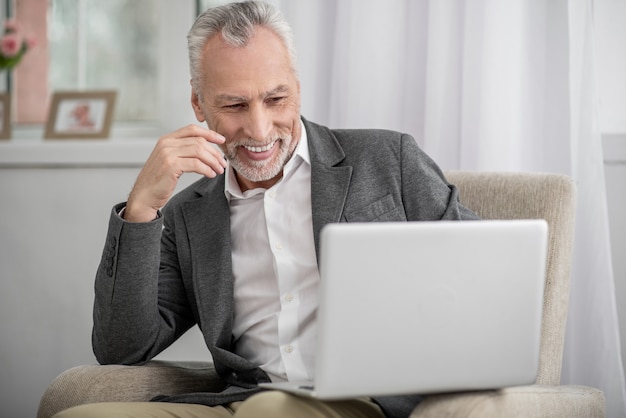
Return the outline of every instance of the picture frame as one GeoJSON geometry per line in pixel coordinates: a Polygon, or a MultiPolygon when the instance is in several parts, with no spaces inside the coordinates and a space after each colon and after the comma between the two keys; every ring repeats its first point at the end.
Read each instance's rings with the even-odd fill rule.
{"type": "Polygon", "coordinates": [[[93,91],[54,91],[51,101],[45,131],[45,139],[102,139],[109,138],[117,92],[113,90],[95,90],[93,91]]]}
{"type": "Polygon", "coordinates": [[[0,139],[10,139],[12,132],[12,125],[11,102],[11,97],[9,93],[0,93],[0,139]]]}

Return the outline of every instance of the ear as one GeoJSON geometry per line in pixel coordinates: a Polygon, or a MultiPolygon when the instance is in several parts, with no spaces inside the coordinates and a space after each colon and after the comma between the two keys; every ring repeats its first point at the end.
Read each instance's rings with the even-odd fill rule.
{"type": "Polygon", "coordinates": [[[196,117],[199,122],[203,122],[206,120],[202,109],[202,105],[200,101],[200,99],[198,95],[195,91],[193,87],[192,86],[191,93],[191,103],[196,117]]]}

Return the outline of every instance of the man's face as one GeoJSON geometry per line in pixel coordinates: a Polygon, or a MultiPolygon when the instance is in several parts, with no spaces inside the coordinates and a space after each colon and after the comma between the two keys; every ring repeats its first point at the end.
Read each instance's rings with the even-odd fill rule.
{"type": "Polygon", "coordinates": [[[200,95],[192,94],[192,102],[197,119],[201,122],[206,121],[209,128],[223,135],[227,139],[221,148],[233,167],[242,190],[258,187],[269,187],[281,178],[284,165],[291,157],[301,136],[300,113],[300,86],[292,67],[288,52],[276,35],[266,28],[258,27],[249,44],[243,47],[233,47],[225,43],[219,34],[209,39],[204,49],[204,58],[202,65],[203,80],[200,95]]]}

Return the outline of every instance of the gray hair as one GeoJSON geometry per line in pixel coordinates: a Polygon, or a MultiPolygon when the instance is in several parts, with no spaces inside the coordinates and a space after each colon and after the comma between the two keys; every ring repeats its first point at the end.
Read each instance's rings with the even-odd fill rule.
{"type": "Polygon", "coordinates": [[[208,39],[214,35],[220,33],[226,42],[232,46],[241,47],[246,45],[254,34],[255,26],[263,26],[269,29],[279,37],[287,49],[291,60],[292,70],[296,73],[296,57],[291,28],[279,10],[270,4],[258,1],[249,1],[245,2],[232,3],[209,9],[199,15],[187,35],[192,88],[193,87],[197,95],[201,93],[201,63],[204,47],[208,39]]]}

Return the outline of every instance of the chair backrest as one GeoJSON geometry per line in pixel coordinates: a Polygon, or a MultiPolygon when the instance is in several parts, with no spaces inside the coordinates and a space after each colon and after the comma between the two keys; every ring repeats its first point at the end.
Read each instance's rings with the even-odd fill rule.
{"type": "Polygon", "coordinates": [[[545,219],[549,226],[548,252],[543,314],[539,373],[536,383],[547,385],[558,385],[560,380],[569,298],[570,281],[576,200],[574,182],[570,177],[558,174],[449,171],[445,173],[449,182],[459,188],[461,202],[484,219],[545,219]]]}

